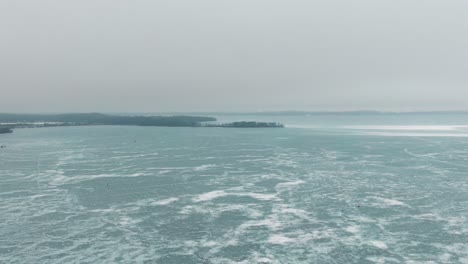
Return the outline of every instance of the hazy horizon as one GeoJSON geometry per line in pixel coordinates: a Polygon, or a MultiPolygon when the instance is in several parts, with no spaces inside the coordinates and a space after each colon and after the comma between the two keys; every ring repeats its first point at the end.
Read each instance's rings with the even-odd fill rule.
{"type": "Polygon", "coordinates": [[[416,115],[446,115],[455,114],[468,115],[468,110],[449,110],[433,111],[429,110],[427,111],[423,110],[419,111],[390,111],[368,110],[350,110],[338,111],[334,110],[326,111],[287,110],[282,110],[280,111],[160,111],[144,112],[130,111],[126,112],[116,111],[104,111],[100,112],[96,111],[90,111],[72,112],[68,111],[46,112],[0,112],[0,114],[27,115],[41,115],[76,114],[95,114],[118,115],[192,115],[286,115],[343,115],[416,115]]]}
{"type": "Polygon", "coordinates": [[[0,112],[19,113],[114,112],[216,112],[299,111],[358,111],[363,110],[392,111],[468,111],[468,18],[466,14],[468,2],[460,0],[442,1],[365,0],[271,1],[262,0],[244,1],[203,0],[199,1],[90,1],[69,2],[53,0],[33,1],[18,0],[0,2],[0,93],[0,112]]]}

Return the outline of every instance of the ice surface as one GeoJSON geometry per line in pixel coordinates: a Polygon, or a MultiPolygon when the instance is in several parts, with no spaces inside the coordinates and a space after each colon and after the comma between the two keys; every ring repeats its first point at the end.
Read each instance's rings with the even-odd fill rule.
{"type": "Polygon", "coordinates": [[[0,142],[9,147],[0,151],[0,263],[467,263],[468,206],[468,144],[465,125],[335,125],[329,126],[311,124],[309,129],[287,128],[279,130],[262,130],[107,127],[91,127],[19,129],[0,142]]]}

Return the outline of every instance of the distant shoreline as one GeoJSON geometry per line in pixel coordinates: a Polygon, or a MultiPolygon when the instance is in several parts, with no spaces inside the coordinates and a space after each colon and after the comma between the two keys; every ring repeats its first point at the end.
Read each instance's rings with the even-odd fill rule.
{"type": "MultiPolygon", "coordinates": [[[[395,116],[407,115],[468,115],[468,111],[383,111],[364,110],[360,111],[270,111],[248,112],[193,112],[190,114],[203,115],[237,115],[241,116],[244,115],[248,116],[253,115],[257,115],[274,116],[278,115],[293,116],[314,115],[318,116],[337,115],[397,115],[395,116]]],[[[181,114],[186,112],[172,112],[172,114],[181,114]]]]}
{"type": "MultiPolygon", "coordinates": [[[[100,112],[101,114],[115,116],[195,116],[230,115],[305,115],[358,115],[362,114],[373,115],[412,115],[439,114],[443,115],[448,114],[455,114],[468,115],[468,110],[450,110],[442,111],[426,110],[420,111],[394,111],[366,110],[322,111],[295,110],[273,111],[265,110],[267,111],[166,111],[144,112],[100,112]]],[[[90,114],[86,112],[68,113],[53,112],[33,113],[28,113],[0,112],[0,116],[3,115],[40,115],[44,116],[57,115],[80,114],[90,114]]]]}
{"type": "Polygon", "coordinates": [[[4,133],[11,133],[11,129],[22,128],[60,127],[99,125],[114,125],[137,126],[177,127],[218,127],[241,128],[281,128],[285,126],[279,123],[273,122],[240,121],[236,122],[220,124],[212,123],[208,123],[217,121],[217,119],[212,117],[198,116],[187,116],[183,115],[175,116],[134,116],[110,115],[98,113],[76,114],[59,114],[55,115],[33,114],[0,114],[0,129],[3,129],[4,133]]]}

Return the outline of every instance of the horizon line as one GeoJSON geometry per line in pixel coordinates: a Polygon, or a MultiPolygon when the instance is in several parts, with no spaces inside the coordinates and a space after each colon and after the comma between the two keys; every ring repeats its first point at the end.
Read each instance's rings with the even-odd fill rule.
{"type": "Polygon", "coordinates": [[[468,114],[468,110],[429,110],[407,111],[393,111],[371,110],[323,110],[318,111],[300,110],[263,110],[261,111],[149,111],[137,111],[133,112],[127,111],[123,112],[117,111],[78,111],[48,112],[0,112],[0,114],[15,114],[19,115],[24,114],[38,115],[63,114],[89,114],[96,113],[113,115],[126,114],[241,114],[239,115],[248,114],[452,114],[468,114]]]}

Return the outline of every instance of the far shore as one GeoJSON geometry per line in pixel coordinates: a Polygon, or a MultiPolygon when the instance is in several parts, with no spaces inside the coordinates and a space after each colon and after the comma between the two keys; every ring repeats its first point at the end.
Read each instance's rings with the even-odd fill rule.
{"type": "Polygon", "coordinates": [[[212,117],[196,116],[129,116],[109,115],[97,113],[79,114],[60,114],[52,115],[30,114],[0,114],[0,133],[11,133],[12,129],[23,128],[65,127],[76,126],[105,125],[140,126],[175,127],[202,127],[241,128],[283,128],[285,125],[275,122],[240,121],[228,123],[214,123],[218,120],[212,117]]]}

